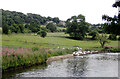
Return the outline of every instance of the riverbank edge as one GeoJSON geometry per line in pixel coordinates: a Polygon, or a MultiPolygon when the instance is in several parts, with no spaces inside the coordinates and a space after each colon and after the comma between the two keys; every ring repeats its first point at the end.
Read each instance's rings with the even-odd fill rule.
{"type": "MultiPolygon", "coordinates": [[[[72,57],[74,57],[74,55],[72,54],[64,54],[66,55],[55,56],[49,57],[45,62],[32,64],[25,66],[21,66],[13,68],[10,68],[3,71],[1,72],[8,72],[14,70],[25,69],[23,68],[31,67],[37,65],[35,66],[39,65],[46,64],[44,63],[48,64],[54,61],[58,61],[64,59],[72,57]]],[[[97,53],[92,53],[94,54],[107,53],[109,52],[99,52],[97,53]]],[[[89,55],[91,54],[87,54],[85,55],[89,55]]],[[[82,56],[84,55],[79,55],[82,56]]]]}
{"type": "MultiPolygon", "coordinates": [[[[49,57],[47,61],[45,62],[47,63],[51,63],[51,62],[60,60],[72,57],[74,57],[74,55],[72,54],[67,54],[65,55],[55,56],[49,57]]],[[[94,54],[101,54],[105,52],[99,52],[97,53],[91,53],[94,54]]],[[[89,54],[84,54],[87,55],[91,55],[89,54]]],[[[81,55],[79,56],[83,56],[85,55],[81,55]]]]}
{"type": "Polygon", "coordinates": [[[47,61],[45,62],[48,63],[59,60],[68,58],[73,57],[73,54],[67,54],[65,55],[57,56],[49,57],[47,61]]]}
{"type": "MultiPolygon", "coordinates": [[[[65,54],[67,55],[54,56],[48,58],[46,62],[47,63],[54,62],[52,61],[57,61],[62,59],[71,58],[69,57],[74,57],[74,55],[72,54],[65,54]]],[[[81,56],[87,55],[96,54],[109,53],[111,52],[96,52],[98,53],[94,53],[84,54],[79,55],[81,56]]]]}
{"type": "Polygon", "coordinates": [[[7,70],[2,70],[2,72],[5,72],[3,73],[8,72],[9,72],[13,70],[18,70],[30,67],[44,64],[46,63],[47,64],[51,62],[56,61],[67,58],[73,57],[73,55],[71,54],[67,54],[65,55],[55,56],[49,57],[46,61],[42,63],[38,63],[32,64],[25,66],[21,66],[5,69],[7,70]]]}
{"type": "MultiPolygon", "coordinates": [[[[50,63],[54,61],[58,61],[59,60],[68,58],[73,57],[75,56],[72,54],[65,54],[67,55],[63,55],[57,56],[49,57],[47,61],[46,62],[46,63],[50,63]]],[[[94,54],[98,54],[107,53],[111,53],[109,52],[99,52],[97,53],[91,53],[94,54]]],[[[90,54],[85,54],[86,55],[92,55],[90,54]]],[[[79,55],[81,56],[84,56],[84,53],[83,55],[79,55]]]]}

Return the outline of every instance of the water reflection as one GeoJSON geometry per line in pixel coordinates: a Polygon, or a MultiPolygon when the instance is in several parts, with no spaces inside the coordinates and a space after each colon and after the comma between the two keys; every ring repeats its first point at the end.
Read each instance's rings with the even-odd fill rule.
{"type": "MultiPolygon", "coordinates": [[[[26,71],[23,71],[16,73],[10,75],[13,75],[13,77],[19,77],[17,78],[22,77],[117,77],[118,75],[118,54],[94,54],[92,55],[78,56],[62,60],[58,61],[55,61],[51,63],[46,66],[46,65],[41,67],[39,66],[33,67],[35,68],[26,69],[26,71]]],[[[3,76],[5,75],[4,73],[3,76]]]]}
{"type": "Polygon", "coordinates": [[[75,76],[81,77],[84,73],[85,70],[86,72],[87,68],[87,59],[89,58],[82,56],[80,57],[74,57],[68,60],[67,63],[68,63],[67,67],[69,74],[72,74],[70,76],[74,77],[75,76]]]}
{"type": "Polygon", "coordinates": [[[25,72],[33,71],[35,69],[45,69],[47,66],[47,64],[43,64],[43,65],[28,67],[23,69],[20,69],[8,72],[3,72],[2,74],[2,78],[4,79],[5,78],[9,78],[10,76],[10,79],[13,79],[18,76],[20,77],[20,75],[18,74],[25,72]]]}

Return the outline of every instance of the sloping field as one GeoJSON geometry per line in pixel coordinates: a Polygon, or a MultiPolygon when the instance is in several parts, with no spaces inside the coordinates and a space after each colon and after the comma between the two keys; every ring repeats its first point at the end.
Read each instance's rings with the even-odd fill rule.
{"type": "MultiPolygon", "coordinates": [[[[36,47],[51,48],[58,48],[56,47],[65,48],[74,48],[79,47],[84,49],[88,48],[89,49],[94,49],[98,50],[100,49],[100,45],[98,41],[96,40],[83,40],[85,41],[79,40],[75,40],[67,38],[68,37],[70,36],[68,34],[60,33],[48,33],[47,37],[43,38],[39,36],[37,36],[33,34],[16,34],[6,35],[2,35],[2,43],[3,47],[9,47],[13,48],[16,47],[14,48],[19,47],[26,47],[24,48],[32,47],[36,47]]],[[[116,46],[118,45],[118,41],[109,41],[111,42],[105,45],[108,45],[116,46]]]]}

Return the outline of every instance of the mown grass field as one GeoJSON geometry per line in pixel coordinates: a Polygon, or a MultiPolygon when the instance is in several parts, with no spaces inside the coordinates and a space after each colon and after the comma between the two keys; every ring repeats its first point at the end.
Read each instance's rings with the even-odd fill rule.
{"type": "MultiPolygon", "coordinates": [[[[28,48],[37,47],[42,48],[40,47],[47,48],[58,48],[56,47],[65,48],[76,48],[77,46],[84,49],[91,49],[98,50],[102,49],[100,47],[100,43],[96,40],[88,40],[90,39],[85,40],[81,41],[83,40],[75,40],[67,38],[65,38],[70,36],[67,34],[62,33],[64,32],[60,32],[58,33],[49,33],[48,32],[47,37],[43,38],[39,36],[35,36],[34,34],[18,34],[4,35],[3,33],[2,38],[2,43],[3,47],[8,47],[12,48],[23,47],[28,48]]],[[[111,42],[105,45],[118,46],[118,41],[109,41],[111,42]]],[[[87,37],[90,38],[90,36],[87,37]]]]}

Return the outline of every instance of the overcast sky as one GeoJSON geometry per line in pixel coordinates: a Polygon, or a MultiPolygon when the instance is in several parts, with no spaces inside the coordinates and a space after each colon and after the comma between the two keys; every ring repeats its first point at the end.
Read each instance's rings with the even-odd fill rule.
{"type": "Polygon", "coordinates": [[[102,19],[102,15],[106,14],[110,16],[113,16],[118,14],[118,9],[112,7],[112,4],[116,1],[114,0],[3,0],[1,1],[0,2],[0,8],[5,10],[16,11],[26,13],[32,13],[39,14],[43,16],[58,17],[61,19],[59,20],[66,20],[72,16],[82,14],[86,17],[86,21],[93,24],[101,23],[103,22],[102,19]]]}

